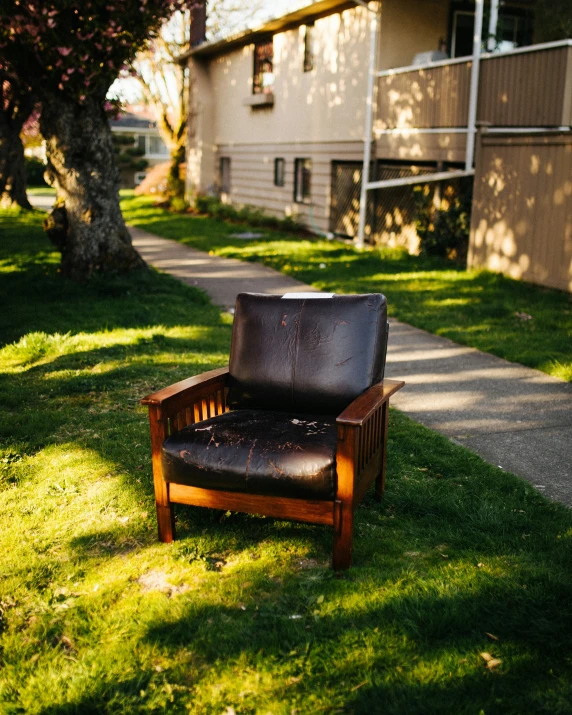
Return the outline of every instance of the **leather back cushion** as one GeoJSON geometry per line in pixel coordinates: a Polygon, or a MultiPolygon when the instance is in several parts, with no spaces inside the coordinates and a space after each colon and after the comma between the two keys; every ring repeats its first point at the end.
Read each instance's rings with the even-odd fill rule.
{"type": "Polygon", "coordinates": [[[245,293],[237,296],[231,348],[228,405],[234,408],[255,408],[325,414],[338,414],[363,391],[383,378],[387,340],[387,309],[385,297],[380,294],[344,295],[327,298],[296,298],[245,293]]]}

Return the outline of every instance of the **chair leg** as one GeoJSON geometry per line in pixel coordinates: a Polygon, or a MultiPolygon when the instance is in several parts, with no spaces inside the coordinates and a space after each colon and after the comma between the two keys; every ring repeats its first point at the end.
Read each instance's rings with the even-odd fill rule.
{"type": "Polygon", "coordinates": [[[167,420],[161,417],[159,409],[152,404],[149,408],[150,431],[152,452],[152,465],[159,538],[160,542],[171,543],[175,538],[175,531],[174,508],[169,499],[169,486],[163,478],[161,451],[162,445],[167,436],[167,420]]]}
{"type": "Polygon", "coordinates": [[[174,507],[172,503],[160,504],[157,501],[156,505],[159,541],[166,543],[170,543],[174,541],[176,534],[175,530],[174,507]]]}
{"type": "Polygon", "coordinates": [[[337,499],[334,504],[334,523],[333,566],[333,570],[344,570],[351,568],[352,558],[353,536],[353,511],[351,503],[345,503],[337,499]]]}

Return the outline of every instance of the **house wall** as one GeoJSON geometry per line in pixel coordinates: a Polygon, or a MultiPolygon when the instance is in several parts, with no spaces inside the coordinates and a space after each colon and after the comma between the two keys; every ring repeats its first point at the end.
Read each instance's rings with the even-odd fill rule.
{"type": "Polygon", "coordinates": [[[572,291],[572,136],[568,133],[553,135],[509,135],[483,136],[478,150],[468,262],[470,268],[485,268],[503,273],[511,277],[566,291],[572,291]]]}
{"type": "Polygon", "coordinates": [[[365,100],[367,81],[369,33],[369,13],[360,6],[319,19],[315,24],[315,68],[309,72],[303,72],[304,26],[274,35],[274,106],[253,108],[243,104],[252,94],[253,44],[216,58],[210,62],[211,80],[215,99],[214,118],[215,144],[276,142],[343,141],[363,138],[365,118],[365,100]]]}
{"type": "Polygon", "coordinates": [[[378,66],[380,70],[411,65],[416,53],[439,49],[439,40],[447,37],[449,9],[449,3],[442,0],[386,0],[382,3],[381,18],[379,60],[378,66]]]}
{"type": "MultiPolygon", "coordinates": [[[[329,219],[332,161],[362,161],[369,57],[370,12],[358,6],[317,19],[314,26],[315,68],[309,72],[303,72],[305,26],[289,29],[274,35],[274,106],[253,108],[244,102],[252,96],[253,44],[236,49],[207,60],[191,59],[194,77],[194,136],[190,138],[189,183],[205,192],[217,183],[219,162],[222,156],[231,158],[231,190],[226,200],[255,205],[277,215],[298,214],[312,226],[324,231],[329,230],[329,219]],[[294,158],[312,158],[312,205],[296,204],[293,200],[294,158]],[[273,186],[274,160],[278,156],[286,159],[286,184],[283,188],[273,186]]],[[[417,52],[436,49],[447,28],[447,9],[441,0],[385,0],[381,5],[381,25],[379,47],[380,66],[389,67],[411,62],[417,52]]],[[[456,160],[456,155],[450,147],[457,144],[456,138],[447,137],[425,143],[425,153],[435,160],[456,160]]],[[[418,141],[406,142],[403,153],[390,142],[379,141],[383,158],[419,159],[418,141]]]]}
{"type": "Polygon", "coordinates": [[[218,148],[218,156],[231,158],[231,185],[229,195],[224,197],[234,203],[247,204],[261,208],[268,214],[277,216],[292,215],[298,216],[310,228],[325,232],[330,231],[330,200],[332,161],[337,160],[362,162],[363,158],[363,142],[306,142],[251,144],[221,144],[218,148]],[[312,159],[311,204],[298,203],[294,202],[294,162],[295,158],[308,158],[312,159]],[[281,187],[274,186],[274,158],[285,158],[285,185],[281,187]]]}
{"type": "MultiPolygon", "coordinates": [[[[210,60],[210,77],[214,99],[213,114],[216,144],[249,143],[259,137],[270,143],[289,141],[342,141],[363,139],[365,122],[365,103],[369,57],[369,38],[370,12],[359,6],[316,20],[314,28],[316,60],[314,70],[302,72],[304,49],[304,26],[274,35],[275,105],[269,108],[251,108],[243,103],[252,93],[253,45],[246,46],[210,60]]],[[[439,38],[445,36],[447,25],[446,3],[439,0],[386,0],[382,3],[379,47],[380,69],[410,63],[417,52],[438,48],[439,38]]]]}
{"type": "Polygon", "coordinates": [[[189,169],[187,173],[186,188],[187,193],[196,190],[204,192],[209,191],[216,181],[216,168],[215,124],[216,108],[214,88],[211,78],[211,66],[209,62],[198,59],[190,58],[189,69],[191,77],[190,117],[187,150],[187,165],[189,169]]]}

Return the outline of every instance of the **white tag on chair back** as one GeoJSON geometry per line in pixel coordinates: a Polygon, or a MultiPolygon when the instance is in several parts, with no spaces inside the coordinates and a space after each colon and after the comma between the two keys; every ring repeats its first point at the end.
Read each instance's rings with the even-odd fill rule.
{"type": "Polygon", "coordinates": [[[293,293],[284,294],[281,299],[309,299],[313,298],[322,299],[328,299],[332,298],[335,294],[334,293],[302,292],[291,292],[293,293]]]}

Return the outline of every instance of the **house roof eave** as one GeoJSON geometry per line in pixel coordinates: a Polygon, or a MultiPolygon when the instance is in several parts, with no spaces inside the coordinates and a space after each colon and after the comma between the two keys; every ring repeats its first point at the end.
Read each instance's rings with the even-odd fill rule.
{"type": "Polygon", "coordinates": [[[318,1],[282,16],[270,20],[255,29],[246,30],[229,37],[199,44],[175,59],[178,64],[185,64],[190,57],[197,58],[207,58],[225,53],[236,48],[250,44],[260,37],[273,34],[303,24],[310,19],[315,19],[322,15],[326,15],[335,10],[343,9],[356,6],[357,2],[349,0],[318,0],[318,1]]]}

